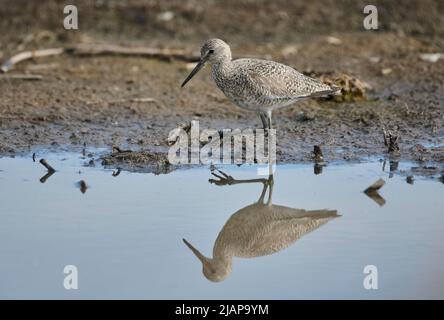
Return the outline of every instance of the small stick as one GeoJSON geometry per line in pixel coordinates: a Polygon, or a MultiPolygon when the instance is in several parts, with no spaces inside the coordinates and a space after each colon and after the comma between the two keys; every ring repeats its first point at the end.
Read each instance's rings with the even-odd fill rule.
{"type": "Polygon", "coordinates": [[[45,183],[47,179],[53,175],[55,173],[51,171],[48,171],[45,175],[40,178],[40,182],[43,183],[45,183]]]}
{"type": "Polygon", "coordinates": [[[384,198],[378,193],[378,191],[385,183],[386,182],[382,179],[379,179],[365,190],[364,189],[364,193],[378,204],[378,205],[383,206],[386,202],[384,198]]]}
{"type": "Polygon", "coordinates": [[[141,56],[160,59],[169,61],[173,59],[191,62],[196,62],[200,60],[200,55],[196,53],[190,53],[184,50],[178,49],[168,49],[141,47],[127,47],[115,45],[107,45],[93,44],[87,45],[83,44],[69,47],[63,47],[21,52],[13,56],[5,62],[3,64],[0,68],[0,70],[6,73],[12,69],[15,65],[23,61],[35,58],[59,55],[65,53],[73,55],[85,56],[100,55],[106,55],[141,56]]]}
{"type": "Polygon", "coordinates": [[[384,144],[387,148],[389,144],[388,141],[388,136],[385,128],[383,128],[383,132],[384,144]]]}
{"type": "Polygon", "coordinates": [[[153,98],[133,98],[129,100],[131,101],[129,102],[138,102],[142,103],[151,102],[155,102],[157,101],[153,98]]]}
{"type": "Polygon", "coordinates": [[[50,172],[54,173],[56,171],[53,167],[49,165],[45,159],[41,159],[40,162],[48,171],[48,172],[52,173],[50,172]]]}
{"type": "Polygon", "coordinates": [[[21,52],[13,56],[5,62],[3,64],[0,69],[2,71],[6,73],[7,72],[13,68],[13,66],[21,62],[22,61],[39,57],[42,57],[62,54],[65,50],[62,48],[53,48],[51,49],[47,49],[21,52]]]}
{"type": "Polygon", "coordinates": [[[0,76],[0,79],[5,80],[31,80],[29,81],[38,80],[42,80],[43,78],[43,76],[34,74],[13,74],[9,75],[4,75],[0,76]]]}
{"type": "Polygon", "coordinates": [[[169,60],[173,59],[191,62],[198,62],[201,56],[197,53],[190,53],[184,50],[178,49],[140,47],[128,47],[116,45],[86,44],[65,48],[65,52],[76,55],[121,55],[125,56],[130,55],[135,55],[156,58],[163,60],[169,60]]]}
{"type": "Polygon", "coordinates": [[[92,105],[104,103],[110,104],[117,103],[134,102],[132,103],[157,103],[157,101],[156,99],[147,97],[148,98],[141,98],[121,99],[116,100],[100,101],[90,101],[85,104],[90,105],[92,105]]]}
{"type": "Polygon", "coordinates": [[[385,183],[386,182],[382,179],[378,179],[378,180],[367,188],[364,192],[373,192],[379,190],[385,183]]]}
{"type": "Polygon", "coordinates": [[[32,159],[34,163],[36,159],[35,160],[36,154],[34,153],[33,152],[32,159]]]}
{"type": "Polygon", "coordinates": [[[121,148],[117,146],[113,146],[113,152],[114,150],[118,153],[129,153],[133,151],[131,150],[125,150],[119,149],[121,148]]]}
{"type": "Polygon", "coordinates": [[[315,144],[313,152],[314,156],[314,160],[317,162],[322,162],[324,159],[324,157],[320,146],[315,144]]]}

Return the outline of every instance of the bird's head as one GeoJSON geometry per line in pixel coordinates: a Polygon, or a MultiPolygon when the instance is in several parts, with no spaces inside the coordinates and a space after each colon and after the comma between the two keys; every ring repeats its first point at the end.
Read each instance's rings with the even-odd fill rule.
{"type": "Polygon", "coordinates": [[[232,269],[231,266],[231,259],[211,259],[206,257],[190,244],[187,240],[183,239],[183,241],[199,260],[201,261],[203,268],[202,272],[207,279],[214,282],[218,282],[222,281],[230,274],[232,269]]]}
{"type": "Polygon", "coordinates": [[[191,72],[181,85],[183,87],[208,61],[211,64],[215,64],[219,63],[223,61],[231,61],[232,57],[231,52],[229,45],[222,40],[214,38],[216,39],[209,39],[202,45],[201,50],[201,56],[199,61],[195,68],[191,72]]]}

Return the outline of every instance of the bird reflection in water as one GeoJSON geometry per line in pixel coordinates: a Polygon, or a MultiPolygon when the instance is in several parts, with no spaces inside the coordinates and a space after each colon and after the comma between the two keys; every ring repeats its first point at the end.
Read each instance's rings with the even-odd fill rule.
{"type": "Polygon", "coordinates": [[[220,171],[211,173],[218,179],[210,179],[209,182],[218,185],[229,185],[247,183],[263,183],[263,188],[258,201],[239,210],[230,217],[221,230],[214,244],[212,258],[206,257],[184,238],[183,241],[201,262],[203,266],[203,273],[207,279],[216,282],[226,279],[232,270],[232,257],[251,258],[269,255],[287,248],[301,237],[325,224],[331,220],[339,216],[336,210],[308,210],[292,208],[272,204],[272,195],[274,182],[272,174],[265,178],[238,180],[220,171]]]}

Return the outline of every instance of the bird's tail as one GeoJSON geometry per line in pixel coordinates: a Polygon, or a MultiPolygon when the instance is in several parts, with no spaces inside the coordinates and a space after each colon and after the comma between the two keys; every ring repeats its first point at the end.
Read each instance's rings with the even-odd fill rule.
{"type": "Polygon", "coordinates": [[[333,218],[339,217],[342,216],[338,214],[337,211],[338,210],[311,210],[307,211],[307,216],[314,219],[333,218]]]}
{"type": "Polygon", "coordinates": [[[337,95],[341,93],[342,88],[334,85],[330,85],[330,89],[331,88],[333,92],[330,94],[334,95],[337,95]]]}

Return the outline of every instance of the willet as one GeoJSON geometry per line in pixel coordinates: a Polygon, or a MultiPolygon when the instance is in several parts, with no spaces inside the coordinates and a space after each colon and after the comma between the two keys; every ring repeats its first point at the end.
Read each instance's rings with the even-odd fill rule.
{"type": "Polygon", "coordinates": [[[219,185],[229,185],[243,183],[263,183],[263,189],[258,201],[239,210],[230,217],[220,232],[214,244],[212,257],[206,257],[191,244],[187,240],[183,239],[185,243],[202,263],[203,267],[203,273],[207,279],[216,282],[223,281],[232,271],[232,257],[250,258],[270,255],[288,247],[306,234],[315,230],[335,218],[340,217],[335,210],[305,210],[272,204],[273,175],[266,179],[237,180],[219,171],[221,175],[212,173],[221,180],[209,180],[219,185]],[[267,200],[264,198],[269,188],[267,200]]]}
{"type": "Polygon", "coordinates": [[[273,61],[247,58],[232,60],[231,50],[228,44],[219,39],[209,39],[202,45],[200,61],[184,81],[182,87],[209,61],[212,68],[211,73],[214,80],[219,88],[227,97],[233,103],[239,107],[257,112],[260,116],[265,129],[272,129],[271,116],[273,110],[290,105],[304,99],[334,94],[338,89],[325,84],[318,80],[308,77],[288,66],[273,61]]]}

